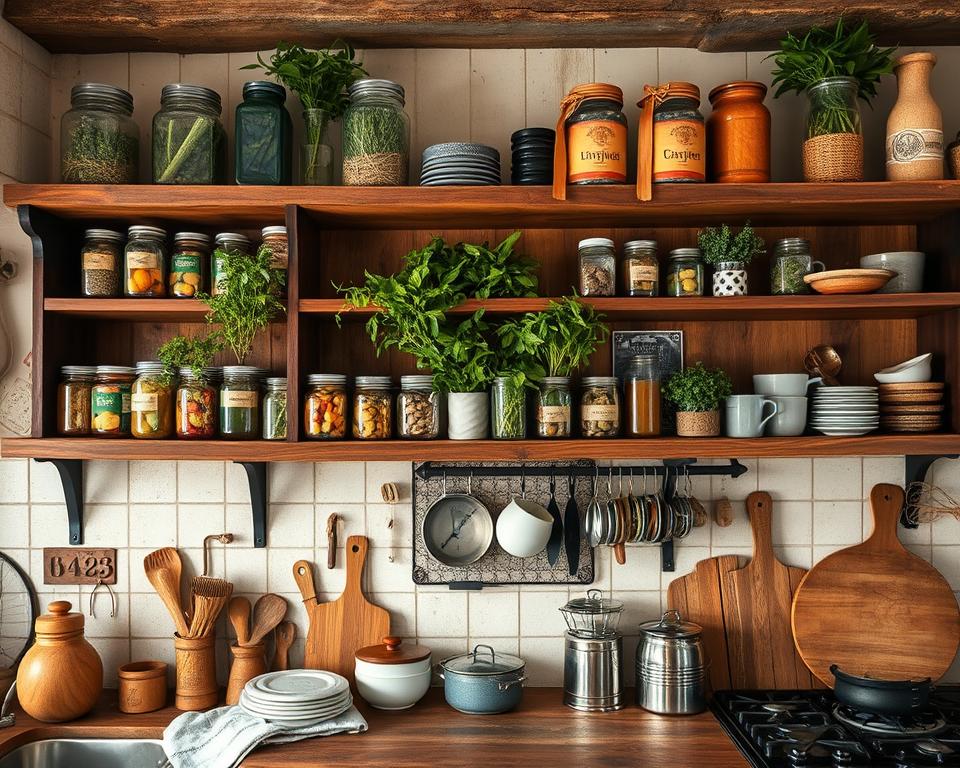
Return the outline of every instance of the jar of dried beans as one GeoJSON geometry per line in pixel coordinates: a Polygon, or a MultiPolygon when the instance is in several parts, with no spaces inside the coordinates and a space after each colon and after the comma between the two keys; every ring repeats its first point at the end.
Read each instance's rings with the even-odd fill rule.
{"type": "Polygon", "coordinates": [[[569,437],[571,433],[571,404],[572,400],[569,385],[570,377],[550,376],[543,378],[540,382],[537,401],[537,431],[539,437],[569,437]]]}
{"type": "Polygon", "coordinates": [[[132,367],[120,366],[97,366],[95,382],[91,390],[91,433],[97,436],[108,437],[118,437],[129,436],[131,419],[131,387],[136,374],[132,367]]]}
{"type": "Polygon", "coordinates": [[[156,361],[137,362],[136,370],[137,376],[131,387],[131,433],[133,437],[144,439],[160,439],[170,437],[173,432],[173,406],[174,382],[161,363],[156,361]]]}
{"type": "Polygon", "coordinates": [[[625,295],[633,297],[654,297],[658,295],[659,270],[657,255],[657,242],[652,240],[635,240],[624,244],[621,265],[625,295]]]}
{"type": "Polygon", "coordinates": [[[171,296],[179,298],[191,298],[196,296],[197,292],[206,290],[205,279],[210,250],[210,239],[208,235],[191,232],[182,232],[174,234],[174,245],[168,281],[171,296]]]}
{"type": "Polygon", "coordinates": [[[261,247],[270,250],[270,266],[277,274],[280,290],[280,295],[285,295],[286,291],[288,264],[288,243],[287,228],[283,226],[269,226],[263,228],[261,234],[262,242],[261,247]]]}
{"type": "Polygon", "coordinates": [[[212,439],[217,435],[217,395],[215,383],[217,376],[216,368],[205,368],[199,376],[192,368],[180,368],[180,378],[176,396],[176,434],[178,438],[189,439],[212,439]]]}
{"type": "Polygon", "coordinates": [[[346,437],[346,419],[347,409],[346,376],[338,374],[309,374],[307,381],[308,390],[304,403],[304,432],[308,439],[338,439],[346,437]]]}
{"type": "Polygon", "coordinates": [[[125,237],[122,233],[105,229],[88,229],[85,233],[85,241],[81,253],[81,295],[88,297],[116,297],[119,290],[119,275],[125,237]]]}
{"type": "Polygon", "coordinates": [[[616,377],[585,377],[582,382],[581,405],[580,411],[581,421],[581,431],[584,438],[616,437],[619,432],[620,422],[620,411],[617,381],[616,377]]]}
{"type": "Polygon", "coordinates": [[[433,388],[433,375],[409,375],[401,377],[401,390],[397,403],[397,416],[399,436],[406,439],[434,439],[438,437],[440,426],[440,396],[433,388]]]}
{"type": "Polygon", "coordinates": [[[61,370],[61,379],[57,393],[57,432],[62,435],[88,435],[91,430],[91,394],[96,368],[92,366],[63,366],[61,370]]]}
{"type": "Polygon", "coordinates": [[[580,292],[582,296],[614,296],[616,292],[615,285],[616,259],[613,241],[607,238],[589,238],[579,242],[579,260],[580,292]]]}
{"type": "Polygon", "coordinates": [[[223,381],[220,388],[219,423],[221,437],[232,440],[255,440],[261,436],[260,409],[260,370],[250,366],[223,366],[223,381]]]}
{"type": "Polygon", "coordinates": [[[392,398],[390,390],[392,385],[390,376],[357,376],[353,402],[353,437],[361,439],[389,439],[392,434],[392,398]]]}
{"type": "Polygon", "coordinates": [[[285,440],[287,436],[287,377],[271,377],[266,379],[265,386],[265,392],[263,400],[263,440],[285,440]]]}
{"type": "Polygon", "coordinates": [[[166,292],[165,276],[167,257],[165,242],[166,231],[158,227],[135,225],[128,228],[128,238],[124,254],[125,295],[131,297],[164,297],[166,292]]]}

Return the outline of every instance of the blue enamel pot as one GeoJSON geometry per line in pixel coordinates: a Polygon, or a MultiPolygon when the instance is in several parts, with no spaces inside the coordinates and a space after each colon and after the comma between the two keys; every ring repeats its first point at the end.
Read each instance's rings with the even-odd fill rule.
{"type": "Polygon", "coordinates": [[[506,712],[515,708],[521,701],[523,683],[526,679],[524,660],[511,655],[496,653],[492,647],[478,644],[471,653],[463,654],[445,659],[437,665],[437,672],[444,681],[444,695],[448,704],[459,711],[470,714],[494,714],[506,712]]]}

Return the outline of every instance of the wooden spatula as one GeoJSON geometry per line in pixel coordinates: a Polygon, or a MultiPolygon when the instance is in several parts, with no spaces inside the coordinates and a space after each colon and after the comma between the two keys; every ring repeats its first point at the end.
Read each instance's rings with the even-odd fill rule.
{"type": "Polygon", "coordinates": [[[148,554],[144,559],[144,567],[146,575],[151,584],[157,592],[174,621],[177,632],[181,637],[186,638],[190,636],[189,627],[186,620],[181,602],[180,589],[182,566],[180,556],[176,549],[167,547],[148,554]]]}
{"type": "Polygon", "coordinates": [[[283,621],[278,625],[276,634],[275,653],[273,664],[273,669],[277,671],[287,670],[289,662],[288,653],[296,637],[296,625],[288,621],[283,621]]]}
{"type": "Polygon", "coordinates": [[[250,632],[251,605],[249,600],[245,597],[237,596],[231,599],[228,608],[228,615],[237,637],[237,644],[240,646],[246,646],[249,640],[250,632]]]}
{"type": "Polygon", "coordinates": [[[249,641],[245,644],[253,646],[257,645],[285,618],[287,607],[285,599],[275,594],[265,594],[258,599],[253,608],[253,615],[249,641]]]}

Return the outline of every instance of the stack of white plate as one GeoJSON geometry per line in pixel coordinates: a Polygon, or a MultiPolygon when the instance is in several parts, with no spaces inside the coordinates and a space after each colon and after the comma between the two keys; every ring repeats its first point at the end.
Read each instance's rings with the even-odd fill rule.
{"type": "Polygon", "coordinates": [[[811,410],[810,425],[819,432],[832,436],[857,436],[864,435],[877,429],[879,425],[879,400],[877,387],[865,386],[818,387],[813,393],[811,410]]]}
{"type": "Polygon", "coordinates": [[[421,186],[434,186],[461,185],[468,186],[501,185],[501,164],[499,152],[496,148],[480,144],[454,142],[433,145],[425,149],[422,157],[421,186]]]}
{"type": "Polygon", "coordinates": [[[302,669],[267,673],[251,679],[245,686],[238,704],[251,714],[292,729],[311,726],[323,721],[337,717],[351,707],[353,703],[348,681],[343,677],[334,673],[321,670],[302,669]]]}

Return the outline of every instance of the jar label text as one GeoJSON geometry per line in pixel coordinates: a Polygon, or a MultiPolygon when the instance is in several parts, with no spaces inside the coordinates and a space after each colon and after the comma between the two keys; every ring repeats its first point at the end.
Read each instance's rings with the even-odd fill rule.
{"type": "Polygon", "coordinates": [[[942,162],[944,153],[943,132],[937,129],[919,128],[908,128],[886,136],[886,165],[893,165],[930,160],[942,162]]]}
{"type": "Polygon", "coordinates": [[[567,137],[568,182],[575,183],[587,180],[600,179],[625,182],[627,177],[627,127],[617,122],[605,120],[579,122],[569,126],[567,137]]]}
{"type": "Polygon", "coordinates": [[[538,421],[545,424],[550,423],[567,423],[570,419],[570,406],[541,406],[538,410],[538,421]]]}
{"type": "Polygon", "coordinates": [[[581,409],[581,416],[583,421],[609,421],[614,422],[618,420],[619,412],[618,406],[614,404],[600,404],[598,405],[583,405],[581,409]]]}
{"type": "Polygon", "coordinates": [[[663,120],[654,123],[654,144],[653,181],[684,180],[704,181],[705,177],[705,137],[703,124],[693,120],[663,120]]]}
{"type": "Polygon", "coordinates": [[[249,409],[258,407],[258,392],[254,391],[232,390],[226,390],[221,393],[221,406],[227,408],[242,408],[249,409]]]}
{"type": "Polygon", "coordinates": [[[115,267],[114,255],[109,252],[91,251],[83,252],[82,263],[83,270],[113,270],[115,267]]]}
{"type": "Polygon", "coordinates": [[[143,393],[135,393],[131,395],[131,410],[138,413],[147,412],[154,412],[158,411],[158,393],[143,393]]]}
{"type": "Polygon", "coordinates": [[[148,251],[126,251],[126,258],[128,269],[159,269],[158,254],[148,251]]]}

